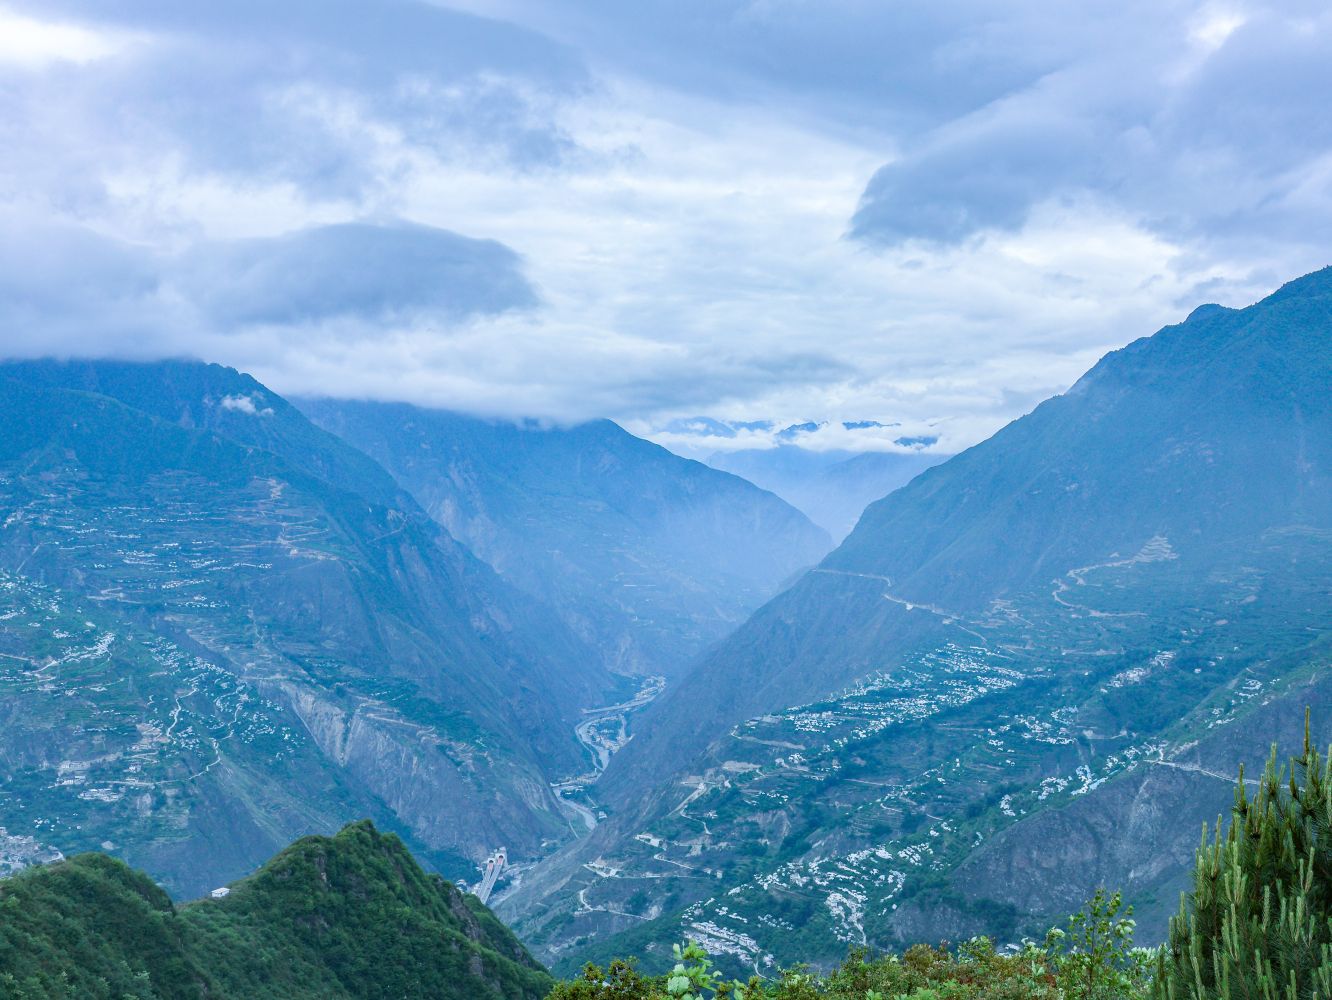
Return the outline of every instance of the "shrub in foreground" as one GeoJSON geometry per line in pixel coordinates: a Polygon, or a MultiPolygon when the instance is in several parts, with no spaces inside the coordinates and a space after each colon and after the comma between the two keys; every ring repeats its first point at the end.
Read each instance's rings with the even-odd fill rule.
{"type": "Polygon", "coordinates": [[[865,951],[854,951],[842,965],[825,976],[799,967],[785,971],[777,981],[726,982],[714,971],[704,950],[695,943],[675,947],[675,969],[661,977],[645,977],[628,962],[616,961],[605,969],[589,964],[578,979],[557,985],[547,1000],[1138,1000],[1144,996],[1151,953],[1133,948],[1133,923],[1119,896],[1099,891],[1083,912],[1070,919],[1068,931],[1053,930],[1042,945],[1028,943],[1018,953],[999,953],[989,939],[979,937],[957,948],[918,945],[900,954],[870,959],[865,951]]]}
{"type": "Polygon", "coordinates": [[[1172,919],[1167,947],[1162,950],[1154,983],[1154,1000],[1332,1000],[1332,758],[1324,758],[1311,746],[1307,715],[1303,752],[1286,771],[1278,769],[1275,748],[1254,797],[1249,799],[1241,771],[1231,825],[1223,837],[1219,821],[1210,845],[1205,827],[1195,869],[1191,904],[1172,919]]]}

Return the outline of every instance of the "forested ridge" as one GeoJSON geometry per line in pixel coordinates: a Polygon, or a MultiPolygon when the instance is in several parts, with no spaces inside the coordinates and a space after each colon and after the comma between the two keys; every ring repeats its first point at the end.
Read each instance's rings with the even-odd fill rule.
{"type": "Polygon", "coordinates": [[[232,885],[227,896],[177,906],[147,876],[106,855],[88,853],[0,881],[0,997],[11,1000],[107,998],[111,1000],[270,1000],[428,997],[446,1000],[490,1000],[544,997],[552,982],[511,933],[473,897],[420,868],[399,839],[362,820],[332,837],[306,837],[279,854],[253,875],[232,885]]]}

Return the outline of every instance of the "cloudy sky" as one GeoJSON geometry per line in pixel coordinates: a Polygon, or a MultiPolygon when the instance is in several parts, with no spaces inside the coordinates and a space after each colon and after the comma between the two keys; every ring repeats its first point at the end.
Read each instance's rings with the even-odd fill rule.
{"type": "Polygon", "coordinates": [[[402,399],[482,413],[568,420],[605,415],[678,446],[701,415],[728,421],[829,422],[828,442],[847,444],[846,420],[897,425],[863,429],[862,446],[928,434],[949,451],[972,443],[1073,381],[1103,352],[1180,318],[1202,301],[1245,305],[1289,279],[1332,261],[1332,13],[1324,2],[758,0],[462,0],[449,4],[355,0],[0,0],[0,354],[143,357],[191,355],[242,367],[280,391],[402,399]]]}

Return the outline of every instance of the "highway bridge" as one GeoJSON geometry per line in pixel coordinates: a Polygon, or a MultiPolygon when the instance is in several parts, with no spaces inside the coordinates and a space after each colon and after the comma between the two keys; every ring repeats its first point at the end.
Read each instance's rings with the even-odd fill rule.
{"type": "Polygon", "coordinates": [[[483,903],[487,903],[498,879],[507,863],[506,848],[500,847],[487,858],[482,880],[474,895],[483,903]]]}

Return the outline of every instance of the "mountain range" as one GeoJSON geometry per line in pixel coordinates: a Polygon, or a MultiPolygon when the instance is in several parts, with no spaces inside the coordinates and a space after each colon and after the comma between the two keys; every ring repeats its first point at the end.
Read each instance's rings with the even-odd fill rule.
{"type": "Polygon", "coordinates": [[[1140,941],[1158,940],[1184,886],[1198,825],[1227,809],[1238,764],[1260,764],[1272,739],[1296,742],[1304,705],[1313,705],[1317,742],[1331,732],[1327,598],[1332,589],[1332,268],[1301,278],[1245,310],[1203,306],[1182,322],[1109,354],[1070,390],[868,507],[852,534],[817,567],[759,611],[645,713],[634,741],[613,760],[595,790],[613,819],[535,868],[498,907],[540,955],[555,962],[614,952],[652,956],[656,943],[693,935],[742,970],[766,971],[794,960],[834,961],[850,946],[884,947],[985,933],[1010,941],[1041,932],[1102,883],[1122,888],[1138,907],[1140,941]]]}
{"type": "Polygon", "coordinates": [[[442,869],[465,872],[490,841],[535,854],[545,840],[567,835],[568,819],[548,783],[582,767],[583,751],[572,733],[583,706],[599,703],[611,685],[596,656],[547,609],[521,596],[434,523],[368,458],[314,426],[277,395],[230,369],[196,364],[28,363],[0,366],[0,484],[6,516],[0,536],[4,602],[0,688],[0,826],[73,852],[106,844],[188,896],[246,870],[296,836],[369,814],[404,832],[442,869]]]}
{"type": "MultiPolygon", "coordinates": [[[[134,864],[180,899],[232,882],[291,841],[368,815],[443,875],[468,879],[497,845],[516,863],[495,904],[539,957],[561,969],[619,952],[663,964],[669,942],[692,936],[738,973],[928,940],[1035,935],[1106,883],[1136,902],[1141,942],[1159,940],[1193,860],[1193,829],[1228,808],[1237,766],[1300,740],[1304,706],[1313,707],[1318,743],[1332,731],[1328,597],[1332,592],[1332,268],[1303,277],[1245,310],[1211,306],[1105,357],[1074,386],[975,447],[913,475],[894,460],[854,480],[886,488],[837,547],[790,503],[731,474],[674,456],[603,421],[566,428],[492,421],[395,404],[285,399],[246,375],[202,362],[9,362],[0,373],[0,871],[96,849],[134,864]]],[[[114,862],[84,860],[60,870],[105,877],[163,909],[114,862]]]]}
{"type": "Polygon", "coordinates": [[[193,362],[31,361],[0,364],[0,868],[92,849],[112,851],[186,899],[249,870],[291,839],[365,816],[402,835],[429,865],[456,878],[474,878],[483,859],[499,845],[516,864],[530,863],[597,822],[583,791],[629,734],[629,718],[706,646],[827,549],[827,537],[783,501],[734,477],[674,456],[607,423],[541,433],[438,413],[359,404],[307,406],[377,442],[365,428],[406,426],[381,452],[402,479],[252,378],[225,367],[193,362]],[[418,427],[453,465],[438,468],[417,458],[418,427]]]}
{"type": "Polygon", "coordinates": [[[557,609],[567,626],[603,655],[605,668],[620,673],[678,676],[706,646],[722,638],[799,572],[816,563],[832,545],[827,535],[791,506],[745,480],[677,456],[604,420],[566,427],[488,420],[407,405],[306,399],[298,404],[312,420],[380,462],[431,516],[507,580],[557,609]]]}

